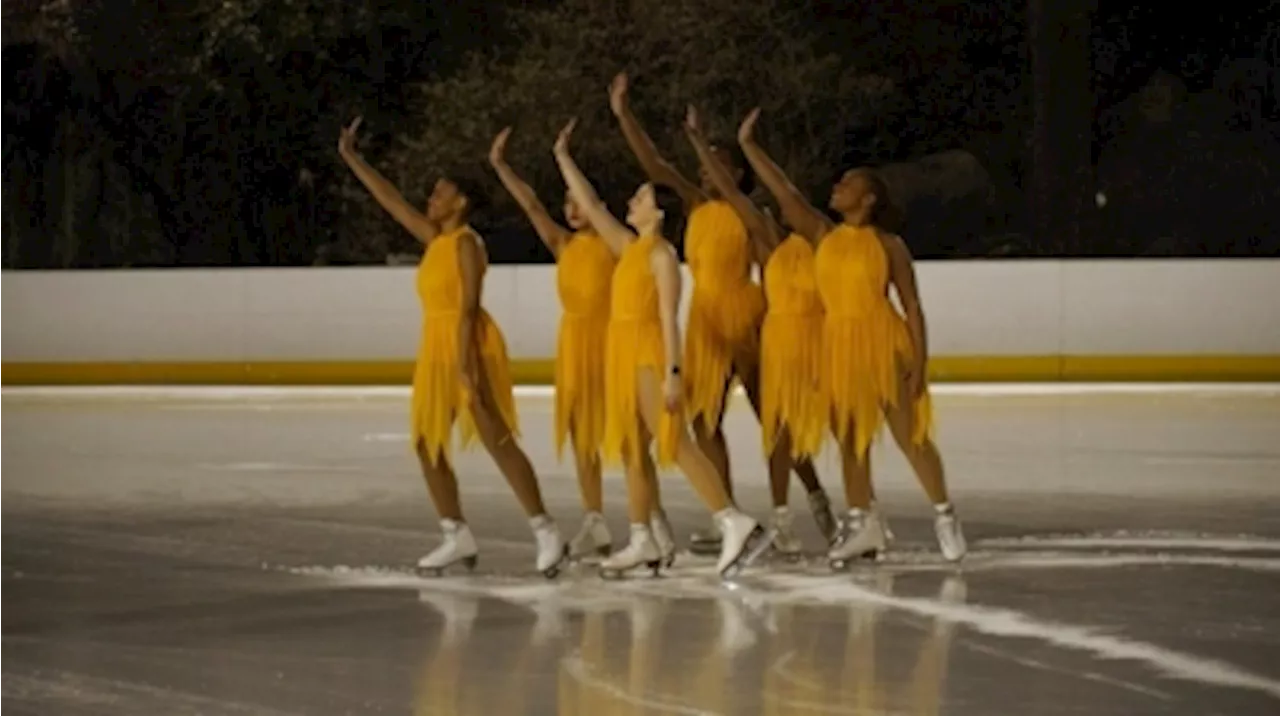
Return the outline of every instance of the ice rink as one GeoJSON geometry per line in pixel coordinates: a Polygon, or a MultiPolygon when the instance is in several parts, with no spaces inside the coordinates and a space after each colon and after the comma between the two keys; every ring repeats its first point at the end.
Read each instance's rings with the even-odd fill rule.
{"type": "MultiPolygon", "coordinates": [[[[589,565],[575,566],[553,583],[532,575],[532,537],[513,497],[484,453],[458,453],[464,507],[482,546],[479,569],[473,576],[419,579],[410,566],[436,542],[435,520],[407,440],[407,389],[5,389],[3,395],[3,706],[17,714],[484,714],[907,714],[1272,715],[1280,713],[1280,386],[1078,386],[939,386],[938,436],[972,552],[959,569],[940,563],[928,505],[892,445],[878,446],[873,458],[878,492],[898,539],[888,562],[835,575],[828,571],[799,486],[790,494],[811,558],[801,565],[761,561],[730,586],[714,577],[711,559],[682,554],[668,576],[603,583],[589,565]]],[[[567,536],[577,529],[580,510],[573,471],[553,458],[548,392],[526,388],[519,403],[525,445],[539,471],[548,504],[567,536]]],[[[758,428],[740,400],[727,421],[741,505],[762,519],[769,508],[758,428]]],[[[681,476],[672,473],[662,486],[681,543],[707,519],[681,476]]],[[[626,535],[621,476],[606,475],[607,512],[617,545],[626,535]]],[[[836,462],[827,454],[818,467],[834,503],[844,505],[836,462]]]]}

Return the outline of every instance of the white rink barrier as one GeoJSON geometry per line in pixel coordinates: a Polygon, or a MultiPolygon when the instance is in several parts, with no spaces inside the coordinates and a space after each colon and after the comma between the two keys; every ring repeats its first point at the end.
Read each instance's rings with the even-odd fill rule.
{"type": "MultiPolygon", "coordinates": [[[[222,384],[394,384],[407,382],[420,328],[413,267],[336,267],[283,269],[199,269],[3,272],[3,378],[5,384],[209,383],[222,384]]],[[[918,279],[927,316],[934,378],[946,380],[1280,380],[1280,259],[1218,260],[1022,260],[919,262],[918,279]]],[[[559,314],[552,265],[502,265],[489,268],[483,302],[504,330],[518,381],[549,381],[559,314]]]]}

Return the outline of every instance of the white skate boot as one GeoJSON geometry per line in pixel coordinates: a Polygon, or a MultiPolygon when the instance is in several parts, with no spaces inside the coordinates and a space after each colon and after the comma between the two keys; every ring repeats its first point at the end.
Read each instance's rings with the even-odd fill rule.
{"type": "Polygon", "coordinates": [[[558,575],[562,564],[568,560],[569,548],[564,542],[555,523],[549,516],[544,514],[530,519],[530,525],[533,530],[537,546],[536,570],[548,579],[553,579],[558,575]]]}
{"type": "Polygon", "coordinates": [[[658,509],[652,513],[649,525],[654,540],[661,556],[662,567],[669,569],[673,564],[676,556],[676,544],[673,531],[664,510],[658,509]]]}
{"type": "Polygon", "coordinates": [[[473,570],[478,562],[478,547],[467,524],[451,519],[442,519],[441,526],[443,541],[438,547],[418,561],[417,568],[419,572],[432,576],[440,576],[451,566],[461,564],[469,570],[473,570]]]}
{"type": "Polygon", "coordinates": [[[845,569],[852,561],[868,558],[878,561],[882,559],[887,546],[883,527],[880,517],[876,512],[853,508],[847,513],[842,531],[842,537],[828,553],[830,567],[835,570],[845,569]]]}
{"type": "Polygon", "coordinates": [[[756,520],[732,507],[717,512],[715,517],[720,526],[722,537],[722,545],[716,569],[723,579],[733,579],[745,568],[754,562],[772,544],[772,533],[764,530],[756,520]]]}
{"type": "Polygon", "coordinates": [[[831,506],[827,493],[823,489],[819,489],[809,493],[808,498],[810,509],[817,527],[820,533],[829,546],[833,545],[839,534],[839,526],[831,506]]]}
{"type": "Polygon", "coordinates": [[[690,536],[690,551],[695,554],[708,555],[717,553],[722,549],[723,537],[719,524],[713,519],[710,525],[707,529],[695,531],[690,536]]]}
{"type": "Polygon", "coordinates": [[[771,526],[773,533],[772,546],[777,553],[787,559],[796,560],[802,556],[802,545],[799,539],[794,533],[792,522],[793,516],[788,506],[776,506],[773,512],[771,526]]]}
{"type": "Polygon", "coordinates": [[[585,514],[583,522],[579,530],[570,543],[570,559],[577,560],[595,556],[606,557],[612,552],[612,537],[603,516],[598,512],[591,511],[585,514]]]}
{"type": "Polygon", "coordinates": [[[662,556],[648,524],[631,524],[630,539],[626,547],[607,558],[600,564],[600,575],[606,579],[620,579],[627,573],[641,566],[649,568],[654,576],[658,576],[662,561],[662,556]]]}
{"type": "Polygon", "coordinates": [[[935,531],[944,559],[951,562],[956,562],[963,558],[967,552],[967,544],[963,534],[960,522],[953,509],[948,505],[944,511],[939,512],[935,518],[935,531]]]}

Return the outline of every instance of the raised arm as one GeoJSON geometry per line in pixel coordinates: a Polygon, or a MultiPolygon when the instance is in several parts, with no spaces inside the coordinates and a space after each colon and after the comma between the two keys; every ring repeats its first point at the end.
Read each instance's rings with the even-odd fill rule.
{"type": "Polygon", "coordinates": [[[460,380],[467,393],[467,400],[475,400],[479,377],[478,348],[475,343],[476,337],[476,326],[479,315],[482,290],[482,267],[484,260],[479,238],[467,232],[458,243],[458,265],[462,286],[462,299],[457,328],[458,355],[457,360],[460,380]]]}
{"type": "Polygon", "coordinates": [[[689,105],[686,116],[685,129],[701,163],[705,168],[720,195],[731,204],[747,228],[759,264],[763,266],[782,237],[781,228],[741,191],[729,170],[714,153],[701,128],[696,110],[689,105]]]}
{"type": "Polygon", "coordinates": [[[926,373],[928,357],[928,347],[925,320],[919,295],[913,261],[909,248],[898,235],[882,235],[890,266],[890,280],[896,291],[904,312],[913,349],[913,362],[908,367],[908,382],[911,396],[918,397],[923,394],[926,383],[926,373]]]}
{"type": "Polygon", "coordinates": [[[558,258],[560,250],[571,234],[569,230],[554,220],[531,187],[517,175],[505,160],[505,147],[512,130],[507,126],[495,137],[490,150],[489,159],[501,182],[523,210],[541,239],[554,256],[558,258]]]}
{"type": "Polygon", "coordinates": [[[579,168],[569,152],[568,142],[576,123],[576,119],[572,119],[559,133],[553,151],[569,192],[574,201],[584,213],[590,223],[616,256],[620,256],[630,241],[634,239],[635,233],[615,218],[601,200],[596,192],[579,168]]]}
{"type": "Polygon", "coordinates": [[[387,212],[419,241],[424,244],[430,243],[440,232],[440,228],[405,200],[400,191],[360,156],[355,147],[357,130],[363,118],[357,117],[350,125],[342,130],[338,146],[340,156],[383,209],[387,212]]]}
{"type": "Polygon", "coordinates": [[[744,120],[739,131],[739,141],[748,161],[761,181],[776,199],[782,211],[782,219],[798,233],[815,243],[833,228],[833,224],[822,212],[812,205],[794,185],[783,171],[755,141],[754,130],[761,111],[757,107],[744,120]]]}
{"type": "Polygon", "coordinates": [[[625,139],[651,182],[670,187],[680,195],[688,210],[708,199],[698,185],[686,178],[660,155],[656,146],[630,110],[628,99],[628,77],[625,72],[616,75],[610,87],[610,107],[618,119],[625,139]]]}
{"type": "Polygon", "coordinates": [[[676,411],[683,394],[680,366],[682,347],[678,317],[678,311],[682,287],[679,266],[673,250],[666,242],[658,242],[650,257],[651,269],[654,275],[658,297],[666,367],[663,383],[664,398],[668,411],[676,411]]]}

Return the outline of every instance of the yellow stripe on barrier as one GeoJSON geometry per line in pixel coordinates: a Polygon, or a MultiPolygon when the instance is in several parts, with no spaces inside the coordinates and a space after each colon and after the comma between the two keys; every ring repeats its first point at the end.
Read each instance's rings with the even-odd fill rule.
{"type": "MultiPolygon", "coordinates": [[[[412,380],[413,363],[409,361],[259,361],[250,362],[4,362],[2,368],[2,385],[408,385],[412,380]]],[[[938,356],[930,362],[930,379],[940,382],[1168,381],[1223,382],[1280,381],[1280,355],[1250,356],[1228,355],[1196,355],[1192,356],[938,356]]],[[[512,362],[513,379],[520,385],[553,383],[554,363],[550,360],[522,360],[512,362]]]]}

